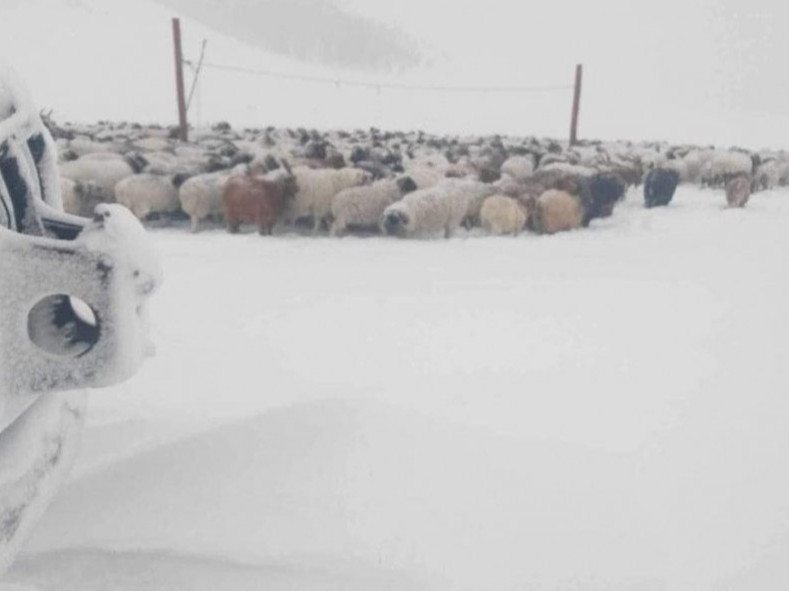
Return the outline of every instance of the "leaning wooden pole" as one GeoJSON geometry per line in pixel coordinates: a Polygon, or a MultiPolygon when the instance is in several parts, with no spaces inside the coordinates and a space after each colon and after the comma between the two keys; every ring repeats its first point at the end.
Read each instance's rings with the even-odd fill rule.
{"type": "Polygon", "coordinates": [[[576,144],[578,139],[577,132],[580,104],[581,90],[582,84],[583,66],[579,63],[576,67],[574,91],[571,122],[570,139],[570,144],[571,146],[576,144]]]}
{"type": "Polygon", "coordinates": [[[183,73],[183,58],[181,42],[180,20],[173,17],[172,22],[175,62],[176,85],[179,120],[179,137],[182,141],[187,142],[188,138],[185,91],[183,73]]]}

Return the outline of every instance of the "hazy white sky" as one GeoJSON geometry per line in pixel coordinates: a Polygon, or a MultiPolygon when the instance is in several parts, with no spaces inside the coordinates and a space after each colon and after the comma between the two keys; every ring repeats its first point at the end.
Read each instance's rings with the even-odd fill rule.
{"type": "MultiPolygon", "coordinates": [[[[454,1],[442,0],[299,0],[297,7],[285,0],[159,0],[200,20],[183,19],[187,54],[195,58],[201,37],[209,38],[207,60],[253,67],[361,79],[394,79],[438,84],[509,85],[571,84],[575,63],[584,62],[585,76],[581,118],[582,136],[786,147],[789,141],[789,76],[783,75],[789,50],[789,3],[723,0],[641,2],[620,0],[558,0],[540,3],[517,0],[454,1]],[[271,22],[290,33],[276,37],[292,55],[331,56],[334,62],[362,64],[364,70],[319,66],[271,54],[271,22]],[[424,66],[413,67],[397,45],[398,32],[404,45],[423,57],[424,66]],[[231,41],[234,36],[250,41],[258,29],[247,25],[267,21],[257,47],[231,41]],[[341,44],[343,33],[359,41],[341,44]],[[388,54],[393,68],[382,67],[388,54]]],[[[0,54],[23,70],[43,104],[53,106],[67,118],[119,118],[168,121],[172,118],[172,71],[168,10],[148,0],[1,0],[0,5],[0,54]]],[[[363,91],[331,86],[306,85],[204,70],[194,115],[201,120],[224,119],[244,125],[280,124],[326,126],[421,127],[438,131],[495,132],[567,136],[571,93],[472,96],[363,91]]]]}
{"type": "Polygon", "coordinates": [[[365,0],[337,0],[349,9],[395,24],[437,48],[453,61],[461,60],[470,66],[469,75],[482,76],[503,73],[527,83],[543,72],[542,64],[551,70],[554,64],[582,62],[606,76],[616,75],[623,85],[632,80],[647,85],[645,91],[669,90],[680,100],[710,99],[723,106],[789,114],[789,77],[783,74],[789,54],[789,34],[785,31],[789,18],[789,3],[779,1],[703,0],[663,0],[659,2],[632,0],[555,0],[551,2],[526,2],[514,0],[487,0],[483,2],[455,2],[443,0],[401,0],[396,3],[365,0]]]}

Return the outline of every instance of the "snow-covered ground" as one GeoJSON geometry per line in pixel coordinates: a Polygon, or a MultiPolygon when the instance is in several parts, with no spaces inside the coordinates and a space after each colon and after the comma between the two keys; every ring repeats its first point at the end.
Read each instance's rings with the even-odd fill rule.
{"type": "Polygon", "coordinates": [[[590,229],[549,237],[457,238],[446,241],[403,241],[386,239],[232,236],[217,228],[194,236],[177,227],[151,231],[165,261],[166,282],[151,305],[158,353],[130,383],[93,394],[83,454],[72,476],[6,580],[43,589],[267,589],[308,590],[493,589],[675,591],[784,589],[789,580],[789,475],[784,468],[789,441],[787,267],[789,192],[759,193],[744,210],[724,210],[721,193],[681,187],[669,209],[644,210],[634,192],[609,220],[596,221],[590,229]]]}

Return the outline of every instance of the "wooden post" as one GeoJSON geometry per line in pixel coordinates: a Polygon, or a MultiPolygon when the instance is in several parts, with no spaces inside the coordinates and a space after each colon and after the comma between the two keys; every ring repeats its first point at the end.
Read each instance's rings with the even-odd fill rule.
{"type": "Polygon", "coordinates": [[[570,138],[570,146],[577,144],[577,132],[580,102],[582,82],[583,65],[579,64],[576,67],[574,92],[571,123],[570,138]]]}
{"type": "Polygon", "coordinates": [[[179,138],[185,142],[188,140],[188,133],[186,111],[185,91],[183,73],[183,62],[181,42],[180,20],[177,18],[172,18],[172,24],[175,59],[176,86],[178,106],[179,122],[179,138]]]}

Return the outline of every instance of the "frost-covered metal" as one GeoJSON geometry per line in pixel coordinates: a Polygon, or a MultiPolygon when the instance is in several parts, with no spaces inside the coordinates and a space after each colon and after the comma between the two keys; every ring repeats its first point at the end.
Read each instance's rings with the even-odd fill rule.
{"type": "Polygon", "coordinates": [[[15,74],[0,64],[0,515],[0,574],[11,562],[25,536],[43,512],[68,471],[75,453],[85,405],[84,395],[76,389],[111,385],[130,378],[153,349],[146,332],[145,315],[147,300],[161,281],[161,268],[140,224],[123,206],[99,204],[92,219],[66,215],[62,209],[55,143],[15,74]]]}

